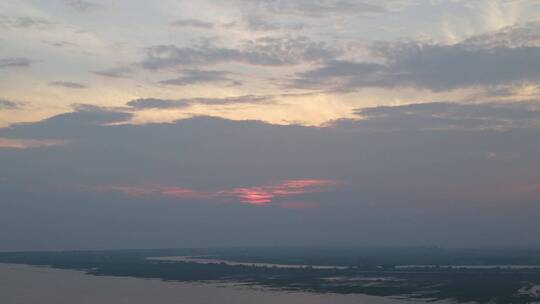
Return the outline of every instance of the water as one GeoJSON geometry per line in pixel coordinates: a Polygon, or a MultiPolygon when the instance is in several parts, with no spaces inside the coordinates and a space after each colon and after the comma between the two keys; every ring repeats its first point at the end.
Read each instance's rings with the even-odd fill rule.
{"type": "Polygon", "coordinates": [[[398,265],[395,269],[405,269],[424,268],[428,268],[439,267],[443,268],[464,269],[508,269],[512,270],[535,269],[539,269],[540,267],[539,265],[398,265]]]}
{"type": "Polygon", "coordinates": [[[26,304],[30,303],[51,304],[140,304],[144,303],[161,304],[262,304],[366,304],[388,304],[412,303],[414,302],[362,295],[347,295],[321,294],[302,292],[289,292],[223,284],[198,284],[170,282],[123,277],[90,276],[79,271],[55,269],[22,265],[0,264],[0,304],[26,304]]]}

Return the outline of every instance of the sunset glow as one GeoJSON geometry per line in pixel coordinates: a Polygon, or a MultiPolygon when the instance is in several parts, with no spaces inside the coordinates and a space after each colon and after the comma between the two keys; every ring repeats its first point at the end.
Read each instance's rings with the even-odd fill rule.
{"type": "Polygon", "coordinates": [[[264,205],[272,203],[275,199],[299,196],[305,194],[331,191],[341,184],[337,181],[320,179],[291,179],[272,184],[253,187],[241,187],[221,190],[203,191],[179,187],[167,186],[112,186],[86,187],[86,189],[99,192],[118,192],[128,196],[137,197],[142,197],[151,195],[155,195],[172,198],[202,200],[227,202],[228,201],[246,203],[252,205],[264,205]]]}

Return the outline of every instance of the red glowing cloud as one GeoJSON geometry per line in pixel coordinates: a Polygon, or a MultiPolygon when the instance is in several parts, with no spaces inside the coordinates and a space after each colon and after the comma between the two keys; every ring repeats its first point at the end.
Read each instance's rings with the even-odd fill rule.
{"type": "Polygon", "coordinates": [[[338,182],[332,180],[312,179],[298,179],[296,180],[286,180],[275,184],[255,187],[245,187],[237,188],[227,191],[221,191],[226,196],[228,195],[237,197],[240,201],[254,205],[262,205],[270,203],[276,198],[289,197],[309,193],[325,192],[336,186],[338,182]]]}
{"type": "Polygon", "coordinates": [[[137,197],[156,195],[171,198],[202,200],[210,200],[230,202],[231,201],[238,201],[252,205],[264,205],[272,203],[275,199],[291,197],[309,193],[313,193],[326,192],[339,185],[339,182],[333,180],[317,179],[290,179],[267,185],[248,187],[238,187],[230,189],[223,189],[211,191],[201,191],[187,188],[172,186],[113,186],[91,187],[92,190],[100,192],[118,192],[128,196],[137,197]]]}

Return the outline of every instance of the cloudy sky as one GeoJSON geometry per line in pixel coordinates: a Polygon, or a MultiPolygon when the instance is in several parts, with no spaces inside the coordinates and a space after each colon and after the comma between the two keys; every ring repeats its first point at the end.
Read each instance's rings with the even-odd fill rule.
{"type": "Polygon", "coordinates": [[[3,0],[0,9],[0,250],[257,245],[421,246],[430,245],[457,247],[500,246],[540,246],[540,59],[540,2],[532,0],[387,0],[211,0],[193,1],[3,0]]]}

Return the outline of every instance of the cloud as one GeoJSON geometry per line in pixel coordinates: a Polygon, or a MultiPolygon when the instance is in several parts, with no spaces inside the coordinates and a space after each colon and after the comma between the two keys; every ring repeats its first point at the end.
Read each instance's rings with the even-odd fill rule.
{"type": "Polygon", "coordinates": [[[219,105],[238,104],[273,104],[276,102],[272,96],[243,95],[241,96],[232,97],[216,98],[197,98],[186,100],[193,104],[219,105]]]}
{"type": "Polygon", "coordinates": [[[230,190],[225,190],[218,193],[221,195],[235,197],[241,201],[253,205],[263,205],[271,203],[274,200],[280,198],[286,198],[311,193],[316,193],[329,191],[339,185],[339,182],[332,180],[310,179],[293,179],[279,182],[274,184],[252,187],[241,187],[230,190]]]}
{"type": "Polygon", "coordinates": [[[116,68],[112,68],[98,71],[94,71],[91,73],[93,73],[100,76],[112,78],[128,78],[133,72],[133,70],[129,67],[114,67],[116,68]]]}
{"type": "Polygon", "coordinates": [[[363,14],[382,13],[387,12],[387,8],[380,5],[380,2],[358,1],[330,0],[310,1],[312,0],[292,0],[288,1],[272,0],[259,0],[255,1],[245,0],[240,0],[243,6],[246,6],[251,9],[256,9],[269,12],[276,14],[289,15],[294,15],[317,18],[323,17],[335,14],[363,14]]]}
{"type": "Polygon", "coordinates": [[[278,66],[293,65],[305,62],[317,62],[327,60],[336,56],[340,51],[327,45],[325,42],[314,42],[305,37],[266,37],[253,40],[244,41],[240,49],[224,48],[206,45],[202,45],[195,47],[178,47],[171,45],[158,45],[147,48],[146,53],[146,58],[141,62],[144,68],[153,70],[158,69],[171,68],[188,65],[212,65],[222,63],[234,62],[252,65],[269,66],[278,66]]]}
{"type": "Polygon", "coordinates": [[[54,82],[50,82],[49,85],[53,86],[66,88],[73,89],[85,89],[89,87],[87,85],[75,82],[67,81],[52,81],[54,82]]]}
{"type": "Polygon", "coordinates": [[[265,16],[251,14],[246,17],[245,24],[246,28],[251,31],[265,31],[269,32],[279,30],[285,30],[290,31],[301,30],[305,27],[303,23],[293,23],[273,22],[264,17],[265,16]]]}
{"type": "Polygon", "coordinates": [[[114,109],[78,105],[73,111],[41,121],[14,125],[0,129],[0,138],[35,140],[61,140],[70,144],[46,149],[0,149],[0,190],[2,194],[0,220],[2,228],[16,228],[23,221],[28,229],[10,229],[21,243],[31,247],[34,234],[41,234],[41,240],[58,242],[58,247],[77,246],[84,235],[89,246],[129,246],[161,240],[160,246],[202,241],[199,245],[211,244],[217,235],[253,246],[263,235],[286,245],[305,241],[328,244],[386,244],[399,245],[424,244],[429,239],[440,245],[454,246],[532,244],[522,231],[537,231],[539,227],[538,187],[540,179],[540,155],[538,102],[499,104],[417,104],[389,107],[359,109],[357,119],[319,127],[276,125],[255,121],[237,121],[208,117],[196,117],[168,123],[134,125],[124,122],[132,116],[114,109]],[[88,228],[83,236],[77,229],[74,239],[57,238],[69,223],[88,228]],[[313,212],[293,211],[279,207],[307,206],[315,206],[313,212]],[[136,240],[125,243],[125,234],[138,231],[136,240]],[[251,203],[272,205],[277,208],[252,208],[251,203]],[[162,238],[172,231],[170,238],[162,238]]]}
{"type": "Polygon", "coordinates": [[[296,88],[325,89],[335,91],[349,91],[364,87],[390,85],[387,80],[386,71],[387,68],[383,65],[375,63],[363,62],[357,62],[338,60],[332,60],[317,68],[299,73],[291,81],[290,86],[296,88]]]}
{"type": "Polygon", "coordinates": [[[210,22],[205,21],[196,19],[181,19],[183,20],[178,20],[170,23],[171,26],[175,27],[184,28],[188,27],[189,28],[210,29],[214,29],[214,24],[210,22]]]}
{"type": "Polygon", "coordinates": [[[142,109],[162,109],[183,108],[187,107],[191,104],[183,100],[168,100],[149,98],[145,98],[139,99],[129,101],[126,105],[132,108],[141,110],[142,109]]]}
{"type": "Polygon", "coordinates": [[[79,46],[75,43],[68,41],[50,41],[46,43],[50,44],[49,45],[60,48],[65,48],[75,47],[79,46]]]}
{"type": "Polygon", "coordinates": [[[129,121],[133,116],[133,114],[109,108],[85,104],[73,104],[72,111],[50,117],[40,121],[29,123],[16,123],[7,128],[0,128],[0,137],[21,140],[30,140],[61,141],[68,142],[76,141],[81,138],[80,134],[101,128],[106,125],[125,122],[129,121]]]}
{"type": "Polygon", "coordinates": [[[149,98],[132,100],[126,104],[129,107],[140,110],[145,109],[165,109],[184,108],[193,105],[201,104],[206,105],[220,105],[243,104],[275,104],[276,102],[272,96],[243,95],[243,96],[216,98],[194,98],[174,100],[168,100],[149,98]]]}
{"type": "Polygon", "coordinates": [[[4,138],[0,137],[0,149],[4,148],[15,149],[26,149],[43,148],[57,146],[66,144],[61,140],[34,139],[26,139],[8,138],[4,138]]]}
{"type": "Polygon", "coordinates": [[[138,197],[151,196],[153,195],[176,198],[193,199],[201,200],[202,199],[212,199],[212,194],[191,189],[174,186],[109,186],[104,186],[82,187],[84,190],[100,192],[117,192],[130,197],[138,197]]]}
{"type": "Polygon", "coordinates": [[[14,58],[0,58],[0,69],[8,68],[29,67],[32,63],[33,61],[27,58],[21,57],[16,57],[14,58]]]}
{"type": "Polygon", "coordinates": [[[10,110],[14,110],[21,109],[21,103],[13,101],[2,99],[0,99],[0,110],[5,109],[10,110]]]}
{"type": "Polygon", "coordinates": [[[64,0],[65,4],[72,9],[82,13],[93,11],[101,8],[103,7],[99,4],[92,2],[84,0],[64,0]]]}
{"type": "Polygon", "coordinates": [[[536,102],[506,103],[462,104],[456,103],[439,102],[435,103],[423,103],[398,106],[383,106],[358,109],[355,113],[362,119],[346,119],[335,121],[334,126],[346,127],[374,131],[423,130],[480,130],[487,129],[494,130],[540,128],[540,105],[536,102]]]}
{"type": "Polygon", "coordinates": [[[8,16],[0,14],[0,28],[13,29],[31,29],[46,30],[51,28],[55,23],[43,18],[34,16],[8,16]]]}
{"type": "Polygon", "coordinates": [[[132,114],[93,105],[83,104],[74,104],[73,107],[75,111],[70,113],[62,114],[53,117],[49,119],[44,120],[44,122],[60,122],[64,121],[68,122],[72,122],[75,120],[80,120],[80,124],[92,124],[99,125],[103,124],[121,122],[126,121],[132,118],[132,114]]]}
{"type": "Polygon", "coordinates": [[[191,29],[212,30],[216,29],[221,30],[244,30],[256,32],[272,32],[278,30],[285,30],[292,31],[304,29],[303,23],[297,22],[292,23],[290,22],[277,22],[268,20],[268,17],[263,14],[254,14],[252,13],[244,15],[242,20],[227,22],[212,22],[196,19],[185,19],[174,21],[169,24],[171,27],[183,29],[191,29]]]}
{"type": "Polygon", "coordinates": [[[300,196],[305,194],[331,191],[340,184],[338,181],[317,179],[291,179],[265,185],[249,187],[237,187],[229,189],[222,189],[202,191],[183,187],[171,186],[110,186],[82,187],[91,191],[106,192],[112,191],[121,193],[132,197],[159,196],[181,199],[190,199],[206,201],[229,202],[239,202],[251,205],[266,205],[271,203],[275,200],[292,197],[300,196]]]}
{"type": "Polygon", "coordinates": [[[23,123],[14,125],[20,132],[8,133],[9,137],[28,138],[34,138],[38,133],[41,137],[48,138],[53,138],[60,139],[61,134],[74,134],[90,127],[97,127],[108,124],[123,122],[127,121],[132,118],[133,114],[93,105],[81,104],[74,104],[72,112],[65,113],[54,116],[35,123],[23,123]]]}
{"type": "Polygon", "coordinates": [[[478,36],[457,44],[450,45],[418,43],[414,42],[406,43],[382,43],[371,47],[372,53],[384,59],[385,63],[373,62],[362,62],[343,60],[328,61],[320,67],[297,74],[291,81],[291,86],[299,88],[320,89],[335,91],[352,91],[366,87],[412,87],[437,91],[443,91],[476,86],[492,86],[527,83],[534,83],[540,81],[540,47],[522,43],[531,32],[527,27],[524,34],[520,34],[522,28],[514,28],[486,36],[478,36]]]}
{"type": "Polygon", "coordinates": [[[231,73],[226,71],[206,70],[202,70],[188,69],[181,72],[182,75],[176,78],[164,80],[159,82],[160,84],[167,85],[172,85],[181,86],[194,84],[205,83],[228,82],[233,83],[235,82],[228,77],[231,73]]]}
{"type": "Polygon", "coordinates": [[[526,22],[528,23],[514,25],[503,28],[497,31],[474,36],[463,41],[462,44],[484,48],[507,47],[513,48],[534,47],[540,46],[540,22],[526,22]]]}

